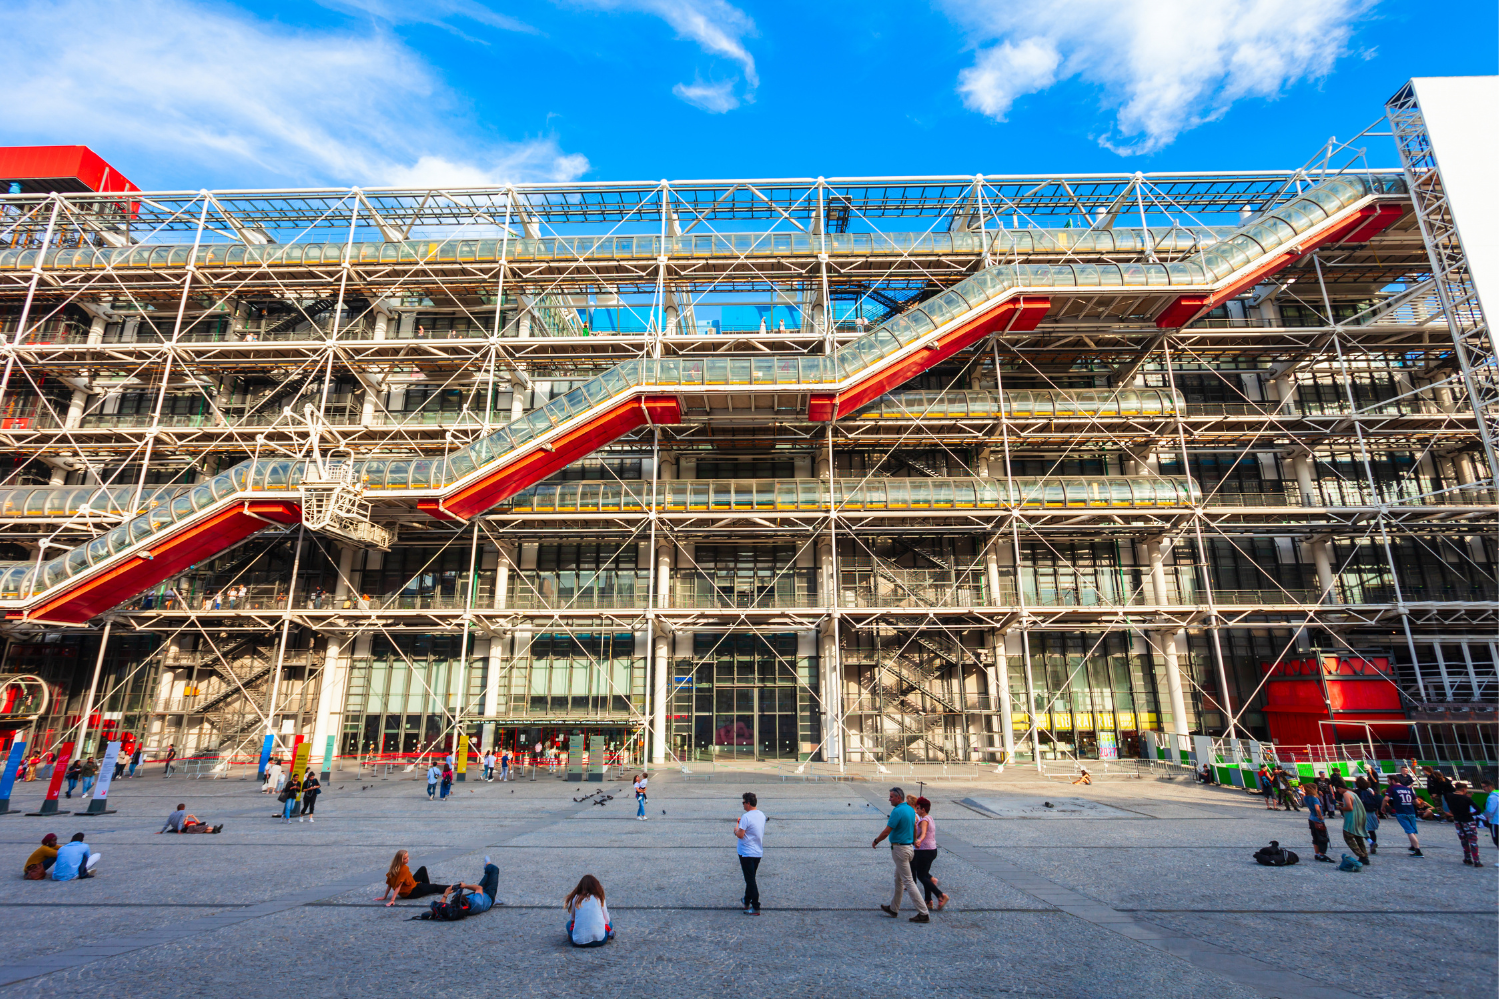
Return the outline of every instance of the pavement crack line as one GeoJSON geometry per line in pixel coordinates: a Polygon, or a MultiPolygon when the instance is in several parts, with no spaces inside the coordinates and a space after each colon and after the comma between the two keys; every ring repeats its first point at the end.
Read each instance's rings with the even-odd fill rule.
{"type": "MultiPolygon", "coordinates": [[[[1217,948],[1198,938],[1173,932],[1133,916],[971,844],[947,831],[940,836],[939,848],[972,865],[1002,883],[1101,928],[1182,959],[1197,968],[1231,980],[1277,999],[1365,999],[1360,995],[1320,983],[1289,970],[1217,948]]],[[[861,787],[857,790],[884,814],[888,814],[888,799],[878,786],[861,787]]]]}
{"type": "MultiPolygon", "coordinates": [[[[357,873],[336,881],[305,889],[268,901],[235,907],[230,911],[198,917],[176,924],[138,933],[129,934],[50,954],[38,955],[17,963],[0,966],[0,987],[60,971],[72,969],[103,959],[164,944],[180,942],[187,938],[301,907],[366,887],[372,882],[383,881],[386,871],[382,868],[357,873]]],[[[531,821],[506,829],[504,839],[511,840],[546,828],[568,818],[588,813],[571,805],[545,813],[531,821]]],[[[429,865],[440,864],[489,849],[489,844],[483,843],[424,855],[423,860],[429,865]]]]}

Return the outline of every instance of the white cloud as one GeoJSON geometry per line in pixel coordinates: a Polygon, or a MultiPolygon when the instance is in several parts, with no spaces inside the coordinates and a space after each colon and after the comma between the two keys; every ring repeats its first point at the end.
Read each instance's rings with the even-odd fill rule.
{"type": "Polygon", "coordinates": [[[490,186],[521,178],[544,181],[564,181],[574,179],[587,171],[589,166],[587,158],[578,154],[564,154],[552,141],[541,140],[531,143],[519,144],[487,165],[471,163],[456,163],[438,155],[423,155],[409,167],[393,166],[382,183],[388,186],[423,188],[453,188],[490,186]]]}
{"type": "Polygon", "coordinates": [[[978,49],[974,65],[959,74],[958,91],[968,107],[1001,121],[1017,98],[1074,78],[1098,87],[1105,107],[1115,112],[1114,125],[1099,141],[1119,153],[1147,153],[1167,145],[1182,132],[1223,115],[1235,101],[1251,97],[1273,98],[1293,84],[1326,76],[1346,50],[1356,19],[1378,0],[944,0],[950,16],[968,29],[978,49]]]}
{"type": "Polygon", "coordinates": [[[1003,120],[1016,97],[1049,87],[1056,79],[1056,71],[1061,61],[1060,55],[1051,43],[1043,39],[1028,38],[1016,43],[1005,41],[980,53],[975,65],[960,72],[958,88],[968,106],[998,120],[1003,120]]]}
{"type": "MultiPolygon", "coordinates": [[[[748,88],[743,100],[753,101],[753,92],[759,84],[755,61],[743,39],[756,35],[755,24],[747,14],[723,0],[574,0],[580,4],[610,10],[628,9],[653,15],[663,20],[677,32],[678,37],[694,41],[706,53],[737,63],[748,88]]],[[[740,105],[740,99],[732,93],[733,82],[711,86],[696,82],[690,85],[679,83],[672,90],[678,97],[704,110],[719,114],[740,105]]]]}
{"type": "Polygon", "coordinates": [[[407,0],[316,0],[320,5],[340,11],[364,13],[392,24],[425,24],[442,27],[466,38],[471,38],[451,24],[450,19],[467,20],[501,30],[537,34],[536,29],[521,21],[495,11],[477,0],[420,0],[414,3],[407,0]]]}
{"type": "Polygon", "coordinates": [[[679,83],[673,87],[673,94],[687,103],[711,113],[723,113],[738,107],[740,102],[734,91],[734,81],[726,81],[715,85],[696,82],[691,85],[679,83]]]}
{"type": "Polygon", "coordinates": [[[158,186],[163,182],[133,165],[153,163],[177,185],[198,186],[197,176],[214,175],[245,185],[255,183],[384,185],[422,176],[470,177],[479,183],[575,177],[588,167],[582,156],[565,154],[551,138],[517,142],[476,140],[453,124],[456,99],[421,57],[385,31],[341,32],[299,30],[257,18],[237,8],[188,0],[140,0],[126,5],[102,0],[29,0],[7,9],[7,27],[27,44],[14,47],[7,63],[6,99],[0,102],[0,129],[11,142],[89,144],[139,183],[158,186]]]}

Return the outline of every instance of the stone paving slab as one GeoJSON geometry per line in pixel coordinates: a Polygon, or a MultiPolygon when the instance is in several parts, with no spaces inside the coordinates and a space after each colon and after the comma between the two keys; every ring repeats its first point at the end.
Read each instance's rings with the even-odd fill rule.
{"type": "MultiPolygon", "coordinates": [[[[291,994],[471,996],[476,989],[520,996],[817,995],[904,991],[976,996],[1339,997],[1494,996],[1494,873],[1460,867],[1450,825],[1433,834],[1453,839],[1424,871],[1379,862],[1364,875],[1334,875],[1323,865],[1269,871],[1247,857],[1273,835],[1295,846],[1305,818],[1268,811],[1244,794],[1161,781],[1121,781],[1077,787],[1014,771],[984,783],[927,782],[944,849],[934,869],[955,901],[926,926],[887,919],[874,907],[892,891],[888,851],[868,848],[883,823],[884,788],[903,776],[850,783],[791,783],[716,772],[709,781],[653,774],[650,822],[635,822],[628,784],[604,784],[616,800],[601,808],[570,800],[599,788],[551,780],[466,786],[448,803],[429,803],[417,781],[333,781],[314,824],[280,826],[250,782],[121,782],[110,798],[119,813],[85,828],[105,858],[99,879],[79,884],[13,882],[0,888],[0,911],[9,917],[14,962],[0,969],[0,996],[185,994],[242,999],[291,994]],[[486,851],[502,870],[501,897],[512,904],[454,926],[410,921],[421,905],[376,906],[383,870],[398,845],[442,878],[476,879],[486,851]],[[748,919],[736,910],[740,884],[730,830],[742,789],[755,790],[771,818],[761,879],[766,915],[748,919]],[[562,942],[560,898],[585,869],[604,879],[620,936],[609,948],[577,951],[562,942]],[[1107,820],[1001,819],[953,803],[964,798],[1004,800],[1080,798],[1129,816],[1107,820]],[[154,836],[163,816],[177,801],[230,826],[223,836],[154,836]],[[1287,955],[1318,968],[1348,967],[1352,941],[1370,973],[1339,980],[1288,971],[1287,955]],[[1381,974],[1391,953],[1411,958],[1408,978],[1381,974]]],[[[0,844],[18,866],[41,833],[43,819],[0,820],[0,844]]]]}

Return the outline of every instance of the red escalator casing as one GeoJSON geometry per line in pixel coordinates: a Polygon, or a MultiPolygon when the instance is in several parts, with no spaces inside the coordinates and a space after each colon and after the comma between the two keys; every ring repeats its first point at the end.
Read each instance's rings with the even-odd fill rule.
{"type": "Polygon", "coordinates": [[[825,422],[850,413],[982,338],[998,330],[1025,332],[1033,331],[1050,309],[1050,299],[1041,297],[1021,297],[1004,301],[993,309],[947,332],[925,348],[904,357],[866,377],[854,385],[835,394],[814,394],[809,399],[808,418],[815,422],[825,422]]]}
{"type": "Polygon", "coordinates": [[[417,508],[438,519],[467,520],[489,509],[518,492],[631,431],[646,424],[673,424],[681,421],[680,404],[675,396],[650,396],[630,399],[597,415],[552,441],[550,450],[538,447],[480,479],[439,500],[422,500],[417,508]]]}
{"type": "Polygon", "coordinates": [[[1305,255],[1322,246],[1342,242],[1365,242],[1394,223],[1405,210],[1399,205],[1369,205],[1360,209],[1341,224],[1314,239],[1301,242],[1287,251],[1266,258],[1253,270],[1230,286],[1206,295],[1201,293],[1177,296],[1158,316],[1154,324],[1161,329],[1180,328],[1206,311],[1234,298],[1305,255]]]}
{"type": "Polygon", "coordinates": [[[299,523],[301,506],[291,501],[238,502],[199,522],[188,525],[152,545],[150,558],[134,556],[95,575],[86,575],[74,586],[24,615],[27,619],[62,624],[83,623],[182,570],[231,546],[267,526],[268,521],[287,525],[299,523]]]}

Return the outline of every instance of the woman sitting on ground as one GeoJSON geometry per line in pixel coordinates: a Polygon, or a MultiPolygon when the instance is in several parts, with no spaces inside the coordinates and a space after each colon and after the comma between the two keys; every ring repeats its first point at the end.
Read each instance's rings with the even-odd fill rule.
{"type": "Polygon", "coordinates": [[[222,824],[211,827],[185,811],[185,803],[178,803],[174,812],[170,813],[163,828],[157,834],[169,832],[180,833],[218,833],[224,828],[222,824]]]}
{"type": "Polygon", "coordinates": [[[422,866],[413,874],[409,868],[409,854],[406,849],[397,850],[386,876],[387,891],[374,901],[385,901],[387,906],[393,906],[398,899],[417,898],[434,894],[442,894],[448,889],[447,885],[430,883],[426,867],[422,866]]]}
{"type": "Polygon", "coordinates": [[[29,856],[23,867],[23,877],[29,880],[43,880],[47,871],[51,868],[58,854],[57,837],[53,832],[44,836],[39,847],[29,856]]]}
{"type": "Polygon", "coordinates": [[[615,937],[605,900],[605,892],[595,875],[584,875],[565,900],[565,908],[568,915],[567,931],[571,944],[576,947],[600,947],[615,937]]]}

